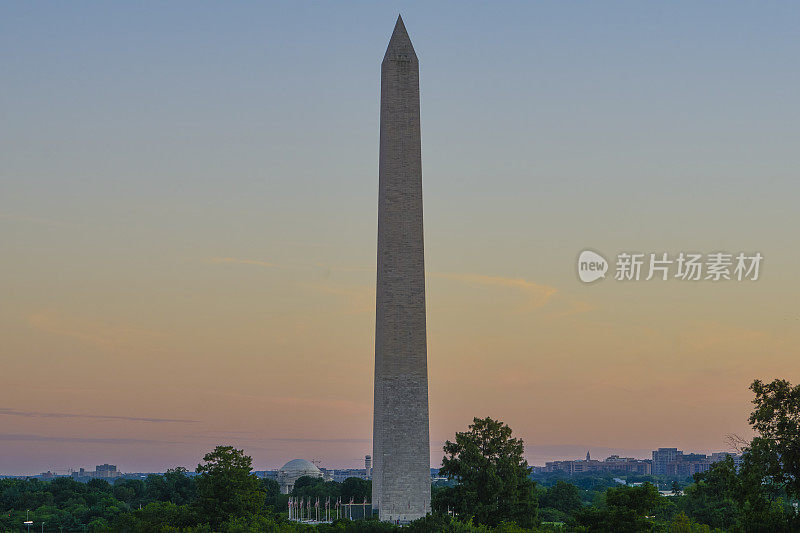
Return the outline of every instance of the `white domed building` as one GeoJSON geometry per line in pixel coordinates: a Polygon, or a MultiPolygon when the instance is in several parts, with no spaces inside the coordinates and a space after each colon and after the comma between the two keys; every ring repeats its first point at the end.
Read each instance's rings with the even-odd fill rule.
{"type": "Polygon", "coordinates": [[[323,473],[319,468],[309,461],[302,459],[293,459],[280,468],[277,475],[277,480],[280,485],[281,494],[288,494],[293,490],[295,482],[300,478],[305,476],[309,477],[320,478],[324,477],[323,473]]]}

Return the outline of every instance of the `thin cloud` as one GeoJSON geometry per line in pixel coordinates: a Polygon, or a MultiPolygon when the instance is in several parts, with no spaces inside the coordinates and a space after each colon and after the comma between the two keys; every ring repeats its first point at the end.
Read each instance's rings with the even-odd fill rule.
{"type": "Polygon", "coordinates": [[[584,313],[597,309],[597,306],[583,301],[574,301],[574,300],[570,302],[570,306],[566,310],[554,313],[550,315],[553,318],[562,318],[584,313]]]}
{"type": "Polygon", "coordinates": [[[284,406],[288,408],[294,408],[325,409],[342,413],[360,413],[367,412],[373,408],[371,404],[331,397],[321,398],[314,398],[294,396],[267,396],[230,392],[204,391],[203,394],[214,396],[219,396],[284,406]]]}
{"type": "Polygon", "coordinates": [[[39,330],[49,333],[68,337],[92,344],[104,350],[116,349],[124,345],[128,345],[148,339],[154,340],[164,337],[159,333],[125,325],[89,320],[71,316],[66,316],[56,312],[44,311],[26,316],[29,325],[39,330]]]}
{"type": "Polygon", "coordinates": [[[271,438],[258,439],[260,440],[281,442],[314,443],[356,443],[371,442],[372,438],[311,438],[269,437],[271,438]]]}
{"type": "Polygon", "coordinates": [[[374,268],[364,267],[348,267],[334,266],[320,262],[314,263],[314,267],[327,271],[334,272],[369,272],[374,271],[374,268]]]}
{"type": "Polygon", "coordinates": [[[544,307],[550,300],[558,291],[556,288],[531,282],[521,278],[513,278],[492,276],[476,274],[436,273],[431,273],[430,277],[453,280],[472,285],[480,285],[507,288],[524,292],[530,297],[530,307],[535,308],[544,307]]]}
{"type": "Polygon", "coordinates": [[[343,413],[358,413],[369,412],[372,406],[369,404],[338,398],[317,398],[282,396],[273,396],[271,397],[262,398],[263,401],[293,408],[326,409],[343,413]]]}
{"type": "Polygon", "coordinates": [[[321,270],[325,272],[343,272],[347,273],[356,272],[366,272],[374,269],[366,267],[349,267],[335,266],[320,262],[309,264],[288,265],[276,263],[268,261],[230,257],[214,257],[207,260],[212,263],[223,264],[234,264],[251,265],[272,268],[304,270],[321,270]]]}
{"type": "Polygon", "coordinates": [[[335,246],[335,244],[331,242],[310,242],[288,241],[275,241],[276,245],[284,246],[301,247],[324,248],[329,248],[335,246]]]}
{"type": "Polygon", "coordinates": [[[31,418],[50,418],[59,419],[70,418],[87,419],[118,420],[153,423],[199,423],[199,420],[146,417],[141,417],[114,415],[102,415],[52,412],[24,411],[6,408],[0,408],[0,416],[11,416],[31,418]]]}
{"type": "Polygon", "coordinates": [[[359,402],[334,398],[314,398],[283,396],[264,397],[264,401],[278,404],[288,406],[304,407],[321,409],[326,408],[335,411],[339,411],[343,412],[347,410],[353,412],[369,410],[372,406],[359,402]]]}
{"type": "Polygon", "coordinates": [[[209,260],[210,262],[215,263],[238,264],[242,264],[251,265],[274,268],[285,268],[281,265],[270,262],[258,260],[246,259],[242,259],[230,257],[214,257],[209,260]]]}
{"type": "Polygon", "coordinates": [[[0,441],[25,442],[48,442],[71,443],[110,444],[184,444],[180,442],[130,438],[103,438],[81,437],[68,437],[48,436],[32,434],[6,434],[0,433],[0,441]]]}
{"type": "Polygon", "coordinates": [[[732,347],[752,346],[762,348],[772,340],[765,331],[747,329],[725,324],[713,322],[699,323],[681,335],[682,340],[695,350],[705,350],[732,347]]]}
{"type": "MultiPolygon", "coordinates": [[[[453,280],[467,284],[498,287],[520,291],[529,296],[529,302],[525,309],[544,307],[558,291],[556,288],[531,282],[523,278],[514,278],[473,274],[445,273],[429,273],[429,277],[453,280]]],[[[352,304],[355,312],[366,312],[370,311],[374,302],[374,287],[359,287],[355,288],[331,285],[307,284],[300,285],[320,292],[346,297],[352,304]]],[[[214,263],[239,264],[262,266],[267,268],[320,269],[326,272],[365,272],[374,270],[367,267],[337,267],[319,262],[312,265],[302,265],[290,266],[266,261],[228,257],[217,257],[209,260],[214,263]]],[[[586,303],[578,302],[580,304],[557,316],[567,316],[591,310],[586,303]]]]}
{"type": "Polygon", "coordinates": [[[362,313],[374,311],[375,293],[374,287],[366,287],[362,286],[352,287],[328,284],[316,284],[300,283],[299,286],[326,294],[342,297],[348,302],[350,312],[355,313],[362,313]]]}

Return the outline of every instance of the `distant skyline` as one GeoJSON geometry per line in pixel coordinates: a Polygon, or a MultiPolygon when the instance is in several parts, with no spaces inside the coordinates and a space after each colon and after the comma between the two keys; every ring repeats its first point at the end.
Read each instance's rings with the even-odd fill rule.
{"type": "Polygon", "coordinates": [[[749,435],[750,383],[754,378],[800,380],[800,250],[796,247],[799,152],[798,147],[797,3],[689,2],[645,4],[631,1],[594,3],[361,2],[328,4],[143,2],[134,4],[4,3],[0,8],[0,66],[4,74],[0,129],[0,472],[22,474],[111,463],[126,471],[159,471],[179,465],[193,467],[218,443],[244,448],[260,471],[298,457],[344,467],[360,465],[371,450],[380,64],[398,12],[402,15],[420,60],[432,466],[441,462],[441,445],[478,416],[500,418],[525,440],[529,463],[583,457],[588,449],[641,457],[664,445],[699,452],[726,451],[726,434],[749,435]],[[576,276],[575,259],[587,247],[611,256],[622,251],[758,251],[764,256],[760,280],[751,283],[605,282],[583,285],[576,276]]]}
{"type": "MultiPolygon", "coordinates": [[[[526,458],[531,466],[543,467],[546,462],[557,461],[579,461],[586,460],[586,453],[590,452],[592,460],[602,461],[612,456],[629,457],[640,460],[651,459],[653,450],[616,449],[599,447],[595,448],[582,448],[578,445],[539,446],[533,447],[526,446],[526,458]],[[574,455],[570,454],[574,451],[574,455]]],[[[14,473],[0,472],[0,476],[15,475],[38,475],[49,472],[58,475],[67,475],[70,469],[76,472],[82,468],[92,472],[96,466],[103,464],[113,464],[121,474],[138,473],[163,472],[167,470],[150,470],[140,471],[123,469],[118,463],[99,462],[95,461],[85,464],[77,465],[67,468],[55,470],[45,468],[34,471],[22,473],[18,472],[14,473]]],[[[360,464],[350,464],[346,465],[334,464],[327,464],[318,459],[313,461],[322,468],[331,470],[364,469],[363,458],[360,464]]],[[[724,452],[735,453],[727,449],[720,450],[681,450],[687,453],[703,453],[707,455],[718,452],[724,452]]],[[[254,467],[253,471],[279,470],[288,460],[282,463],[265,467],[254,467]]],[[[182,466],[194,472],[195,463],[189,463],[182,465],[173,465],[169,467],[182,466]]],[[[441,464],[432,464],[431,468],[436,469],[440,468],[441,464]]],[[[662,448],[674,448],[674,446],[658,446],[662,448]]],[[[304,459],[301,457],[293,457],[293,459],[304,459]]]]}

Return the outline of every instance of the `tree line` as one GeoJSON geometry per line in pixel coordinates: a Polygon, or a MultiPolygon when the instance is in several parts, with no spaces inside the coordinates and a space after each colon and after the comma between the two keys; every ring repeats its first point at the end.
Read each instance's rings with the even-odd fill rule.
{"type": "Polygon", "coordinates": [[[454,442],[445,442],[443,468],[439,471],[453,480],[452,485],[434,491],[433,504],[435,512],[451,514],[463,522],[498,528],[516,527],[523,531],[536,531],[556,527],[561,531],[622,533],[627,532],[795,532],[800,530],[800,385],[794,387],[787,380],[774,380],[768,384],[756,379],[751,385],[754,408],[748,420],[757,435],[749,442],[741,442],[742,461],[738,469],[731,457],[712,465],[708,471],[696,474],[682,492],[676,484],[670,496],[663,496],[652,483],[647,482],[631,486],[608,487],[587,503],[583,497],[588,491],[561,480],[548,487],[537,486],[531,478],[530,469],[523,457],[523,442],[512,436],[511,429],[500,421],[476,418],[466,431],[458,433],[454,442]]]}
{"type": "Polygon", "coordinates": [[[269,478],[259,479],[252,471],[252,459],[241,450],[228,446],[219,446],[205,456],[193,476],[184,468],[171,469],[164,474],[150,474],[144,480],[118,478],[112,483],[102,479],[93,479],[84,484],[68,477],[44,481],[33,479],[0,479],[0,532],[23,531],[23,521],[30,519],[38,530],[53,531],[189,532],[302,531],[318,531],[312,527],[288,522],[285,516],[289,497],[329,497],[334,501],[362,501],[371,494],[371,482],[357,478],[348,478],[341,483],[308,477],[299,478],[290,495],[281,494],[278,482],[269,478]]]}
{"type": "MultiPolygon", "coordinates": [[[[738,469],[731,458],[714,464],[707,472],[695,474],[687,486],[674,488],[674,493],[666,498],[649,481],[633,486],[607,486],[608,480],[589,479],[571,483],[558,478],[537,484],[523,455],[524,445],[506,424],[490,418],[475,418],[470,426],[445,444],[441,473],[450,481],[432,487],[432,514],[401,529],[408,533],[486,533],[595,532],[620,533],[765,532],[776,533],[800,531],[800,388],[782,379],[767,383],[755,381],[751,386],[754,408],[749,420],[757,435],[742,447],[743,459],[738,469]]],[[[351,477],[341,483],[314,478],[299,478],[291,495],[281,495],[277,481],[257,478],[252,469],[252,459],[234,446],[219,446],[205,456],[193,475],[181,467],[144,479],[92,480],[84,484],[67,477],[50,480],[0,479],[0,531],[20,531],[28,509],[38,531],[44,521],[44,531],[197,532],[363,533],[401,531],[399,527],[374,520],[338,520],[331,524],[307,525],[287,520],[288,496],[360,502],[372,495],[369,481],[351,477]]]]}

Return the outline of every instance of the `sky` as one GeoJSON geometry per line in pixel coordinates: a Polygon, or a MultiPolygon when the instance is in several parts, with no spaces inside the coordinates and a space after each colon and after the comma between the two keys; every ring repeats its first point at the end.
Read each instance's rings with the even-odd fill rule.
{"type": "Polygon", "coordinates": [[[128,473],[194,465],[218,443],[244,448],[258,469],[272,469],[298,456],[331,467],[359,466],[371,451],[380,63],[399,12],[420,58],[432,466],[440,464],[442,443],[479,416],[499,417],[525,441],[529,463],[614,453],[644,458],[658,446],[701,452],[728,450],[727,434],[748,435],[752,379],[800,381],[800,254],[796,246],[800,119],[796,2],[645,2],[258,2],[6,2],[0,8],[0,473],[23,474],[112,463],[128,473]],[[764,258],[758,281],[616,281],[612,277],[586,285],[578,279],[575,260],[583,249],[597,250],[612,262],[619,252],[760,252],[764,258]]]}

